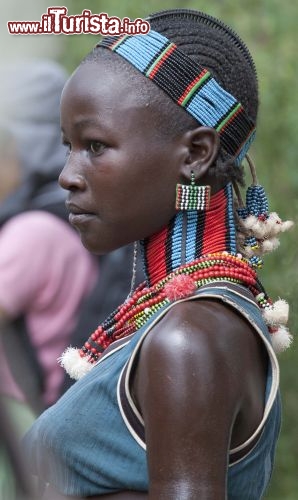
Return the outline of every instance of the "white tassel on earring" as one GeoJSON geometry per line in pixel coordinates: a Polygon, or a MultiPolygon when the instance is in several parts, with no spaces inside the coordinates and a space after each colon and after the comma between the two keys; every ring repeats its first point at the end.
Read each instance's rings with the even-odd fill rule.
{"type": "Polygon", "coordinates": [[[266,232],[265,227],[265,223],[254,215],[249,215],[247,218],[241,221],[241,225],[246,231],[250,232],[250,234],[254,235],[257,239],[261,239],[265,237],[266,232]]]}
{"type": "Polygon", "coordinates": [[[287,302],[283,299],[279,299],[270,306],[263,309],[263,316],[266,323],[271,326],[276,325],[286,325],[288,321],[289,310],[289,306],[287,302]]]}
{"type": "Polygon", "coordinates": [[[267,325],[268,325],[271,336],[272,344],[274,350],[277,355],[287,349],[291,345],[293,338],[288,329],[285,325],[287,324],[289,312],[289,306],[287,302],[283,299],[279,299],[271,305],[263,309],[263,317],[267,325]]]}
{"type": "Polygon", "coordinates": [[[273,251],[279,247],[280,243],[279,239],[275,237],[268,239],[264,239],[263,241],[259,242],[260,244],[260,255],[261,255],[272,252],[273,251]]]}
{"type": "Polygon", "coordinates": [[[254,235],[258,239],[271,238],[275,236],[292,228],[295,222],[289,221],[282,221],[276,212],[271,212],[266,219],[262,220],[254,215],[248,215],[246,219],[240,221],[241,226],[250,234],[254,235]]]}
{"type": "Polygon", "coordinates": [[[91,370],[93,365],[89,363],[86,357],[80,357],[79,349],[71,347],[67,347],[62,354],[58,359],[60,366],[63,367],[72,379],[78,380],[91,370]]]}
{"type": "Polygon", "coordinates": [[[276,330],[271,333],[272,345],[274,350],[276,354],[278,354],[286,350],[291,344],[293,340],[292,336],[286,327],[282,325],[283,326],[279,326],[276,330]]]}
{"type": "Polygon", "coordinates": [[[266,230],[264,236],[270,237],[275,236],[282,232],[284,232],[292,228],[295,222],[291,221],[282,221],[276,212],[270,212],[265,224],[265,228],[266,230]]]}
{"type": "Polygon", "coordinates": [[[280,353],[285,350],[291,345],[293,338],[286,326],[288,320],[289,310],[289,305],[284,299],[280,299],[273,303],[267,299],[263,292],[255,297],[262,311],[263,318],[268,327],[273,348],[276,354],[280,353]]]}

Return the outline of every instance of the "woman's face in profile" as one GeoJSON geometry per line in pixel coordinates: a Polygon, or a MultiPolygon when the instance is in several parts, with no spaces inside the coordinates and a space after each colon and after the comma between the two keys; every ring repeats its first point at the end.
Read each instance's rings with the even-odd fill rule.
{"type": "Polygon", "coordinates": [[[81,65],[67,83],[62,94],[61,109],[61,121],[63,141],[69,148],[68,158],[59,180],[61,186],[69,191],[67,206],[70,212],[70,222],[80,233],[83,244],[93,253],[105,253],[128,243],[151,235],[166,225],[175,213],[175,187],[178,180],[178,166],[186,152],[178,140],[167,138],[156,132],[154,125],[154,106],[140,104],[129,79],[125,75],[120,79],[106,62],[94,61],[81,65]]]}

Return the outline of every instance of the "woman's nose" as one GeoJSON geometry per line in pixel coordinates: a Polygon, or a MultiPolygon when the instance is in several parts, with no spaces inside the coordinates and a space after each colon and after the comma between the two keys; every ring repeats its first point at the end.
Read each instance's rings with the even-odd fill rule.
{"type": "Polygon", "coordinates": [[[85,179],[77,165],[72,153],[71,151],[67,159],[66,163],[59,177],[58,182],[62,188],[70,191],[79,190],[84,190],[86,187],[86,183],[85,179]]]}

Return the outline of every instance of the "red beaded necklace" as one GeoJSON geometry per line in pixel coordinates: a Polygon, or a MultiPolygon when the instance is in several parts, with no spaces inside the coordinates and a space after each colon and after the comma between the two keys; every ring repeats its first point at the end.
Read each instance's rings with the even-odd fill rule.
{"type": "Polygon", "coordinates": [[[273,304],[258,279],[252,259],[247,259],[237,252],[233,202],[233,193],[231,184],[229,184],[210,198],[210,208],[201,212],[194,211],[178,212],[171,222],[158,233],[140,242],[143,258],[146,280],[95,330],[81,349],[67,348],[60,359],[61,364],[72,378],[78,379],[90,370],[93,364],[99,360],[105,350],[116,340],[124,338],[142,328],[152,317],[157,312],[171,303],[195,294],[198,288],[211,282],[227,281],[245,286],[250,289],[265,317],[269,330],[277,340],[277,349],[289,345],[291,338],[285,328],[280,328],[279,323],[284,324],[284,304],[273,304]]]}
{"type": "Polygon", "coordinates": [[[81,357],[88,357],[88,361],[92,363],[98,360],[102,352],[114,341],[127,336],[145,325],[154,313],[166,305],[195,293],[199,287],[212,281],[227,281],[244,285],[248,287],[255,287],[257,283],[256,273],[242,256],[234,256],[224,252],[213,253],[201,257],[191,263],[180,267],[151,287],[147,287],[146,283],[142,283],[128,300],[117,309],[103,324],[99,326],[80,350],[81,357]]]}

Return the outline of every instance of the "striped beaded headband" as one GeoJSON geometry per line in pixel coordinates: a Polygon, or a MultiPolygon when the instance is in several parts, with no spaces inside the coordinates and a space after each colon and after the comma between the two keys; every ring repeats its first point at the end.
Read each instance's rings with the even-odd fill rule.
{"type": "Polygon", "coordinates": [[[96,46],[106,48],[118,54],[129,62],[145,76],[158,85],[163,91],[202,125],[212,127],[218,132],[222,146],[227,153],[233,157],[236,165],[240,165],[248,150],[255,136],[255,123],[250,119],[242,105],[216,81],[210,72],[195,62],[180,50],[177,46],[164,36],[153,30],[145,35],[129,35],[104,37],[96,46]]]}

